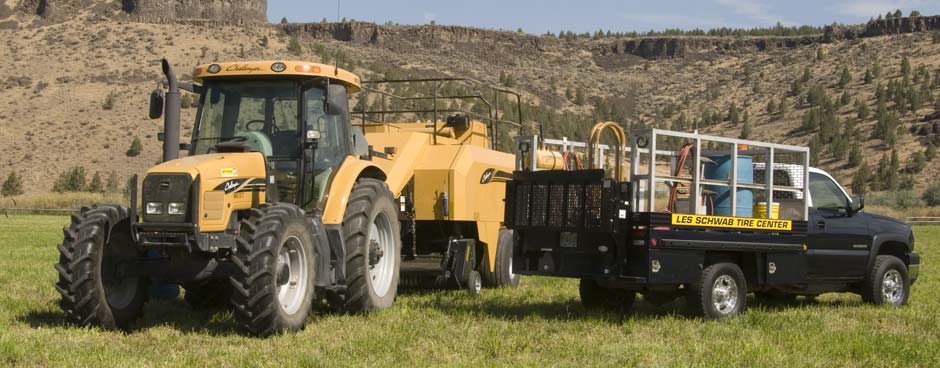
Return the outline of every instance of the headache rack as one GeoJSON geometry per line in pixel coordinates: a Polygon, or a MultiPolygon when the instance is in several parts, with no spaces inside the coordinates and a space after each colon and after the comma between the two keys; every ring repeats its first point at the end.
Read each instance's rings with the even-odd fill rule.
{"type": "Polygon", "coordinates": [[[616,220],[625,218],[628,211],[624,200],[630,193],[629,184],[604,178],[604,170],[584,170],[580,171],[515,171],[513,180],[507,183],[505,221],[508,227],[517,229],[576,232],[617,232],[616,220]]]}

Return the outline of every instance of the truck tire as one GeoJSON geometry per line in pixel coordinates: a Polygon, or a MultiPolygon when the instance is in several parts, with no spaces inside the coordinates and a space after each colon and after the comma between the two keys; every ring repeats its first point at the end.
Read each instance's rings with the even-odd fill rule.
{"type": "Polygon", "coordinates": [[[688,287],[687,302],[690,314],[708,319],[720,319],[734,316],[740,314],[745,310],[747,294],[747,288],[746,281],[742,272],[738,266],[732,263],[717,263],[709,266],[702,271],[700,279],[688,287]]]}
{"type": "Polygon", "coordinates": [[[588,279],[580,279],[579,292],[582,306],[586,309],[591,310],[603,310],[624,313],[631,311],[635,302],[635,292],[631,291],[617,289],[605,288],[599,285],[596,281],[588,279]]]}
{"type": "Polygon", "coordinates": [[[132,241],[128,209],[122,206],[110,205],[95,205],[90,208],[85,207],[71,217],[71,226],[64,229],[64,240],[58,247],[60,258],[55,267],[59,276],[56,288],[61,296],[59,305],[64,312],[67,321],[82,326],[98,326],[105,329],[128,329],[130,324],[141,317],[143,308],[148,299],[147,290],[149,281],[147,277],[133,276],[122,276],[126,269],[122,264],[131,263],[143,256],[132,241]]]}
{"type": "Polygon", "coordinates": [[[191,284],[183,285],[184,291],[183,299],[191,308],[199,310],[204,309],[223,308],[230,305],[231,295],[231,287],[229,283],[217,282],[208,282],[200,284],[191,284]]]}
{"type": "Polygon", "coordinates": [[[889,255],[878,255],[867,277],[861,293],[863,301],[870,304],[877,305],[887,305],[897,307],[905,305],[909,297],[910,291],[910,282],[906,266],[899,258],[889,255]]]}
{"type": "Polygon", "coordinates": [[[358,180],[352,189],[344,216],[343,227],[346,250],[347,295],[340,310],[349,313],[360,313],[380,310],[388,308],[393,304],[397,294],[401,256],[400,224],[397,218],[397,209],[387,186],[383,181],[367,178],[358,180]]]}
{"type": "Polygon", "coordinates": [[[304,326],[314,298],[314,239],[307,224],[303,210],[294,205],[285,203],[262,204],[259,208],[252,209],[248,218],[241,221],[241,230],[236,242],[236,250],[231,258],[237,270],[235,275],[230,278],[235,319],[249,333],[260,336],[299,330],[304,326]]]}
{"type": "Polygon", "coordinates": [[[504,287],[517,288],[520,282],[521,275],[512,273],[513,243],[514,239],[512,230],[502,228],[499,232],[496,250],[496,255],[493,273],[485,269],[483,273],[485,285],[491,287],[504,287]]]}

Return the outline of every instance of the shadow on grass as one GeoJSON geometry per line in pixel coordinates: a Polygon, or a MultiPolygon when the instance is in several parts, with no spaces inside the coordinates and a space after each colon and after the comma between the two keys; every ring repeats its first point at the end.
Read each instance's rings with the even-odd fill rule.
{"type": "MultiPolygon", "coordinates": [[[[131,333],[142,332],[155,327],[167,327],[185,333],[219,336],[240,335],[241,331],[231,316],[231,310],[224,308],[193,309],[181,301],[152,301],[145,306],[142,318],[134,323],[129,330],[124,332],[131,333]]],[[[27,324],[33,328],[83,328],[66,321],[64,312],[57,310],[34,310],[15,318],[19,321],[27,324]]]]}
{"type": "MultiPolygon", "coordinates": [[[[417,302],[418,306],[435,309],[445,313],[458,313],[479,314],[509,320],[517,320],[529,317],[536,317],[549,320],[565,320],[602,319],[614,322],[626,320],[654,320],[669,316],[680,316],[684,318],[694,318],[688,317],[685,297],[680,297],[673,301],[658,305],[651,304],[638,296],[631,310],[597,310],[584,308],[577,298],[564,301],[546,302],[541,301],[529,302],[504,299],[485,301],[483,303],[469,302],[464,298],[434,298],[417,302]]],[[[819,305],[827,307],[855,306],[860,304],[856,302],[845,300],[819,301],[814,298],[800,298],[792,300],[766,300],[748,296],[747,308],[758,308],[771,313],[819,305]]],[[[431,291],[421,291],[420,294],[429,294],[431,291]]]]}

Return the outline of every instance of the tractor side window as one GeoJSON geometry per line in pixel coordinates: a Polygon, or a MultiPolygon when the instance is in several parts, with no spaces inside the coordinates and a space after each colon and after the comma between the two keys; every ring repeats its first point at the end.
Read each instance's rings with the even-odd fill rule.
{"type": "Polygon", "coordinates": [[[837,184],[829,178],[823,175],[816,173],[810,173],[809,189],[814,208],[821,209],[844,209],[848,203],[845,195],[837,184]]]}
{"type": "Polygon", "coordinates": [[[307,168],[308,172],[306,188],[312,188],[305,203],[322,208],[325,202],[332,176],[345,159],[348,151],[348,123],[345,119],[345,114],[336,115],[326,114],[324,107],[325,99],[325,90],[321,88],[310,88],[305,95],[305,111],[304,118],[307,130],[316,130],[321,134],[316,148],[313,152],[312,160],[308,160],[311,166],[307,168]]]}

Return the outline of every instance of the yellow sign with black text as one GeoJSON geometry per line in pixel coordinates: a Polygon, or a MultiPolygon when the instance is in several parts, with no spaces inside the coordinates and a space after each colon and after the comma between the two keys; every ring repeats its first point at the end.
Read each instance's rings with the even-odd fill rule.
{"type": "Polygon", "coordinates": [[[671,225],[706,227],[714,227],[744,229],[767,230],[792,231],[792,221],[788,220],[753,218],[696,215],[690,214],[672,214],[671,225]]]}

